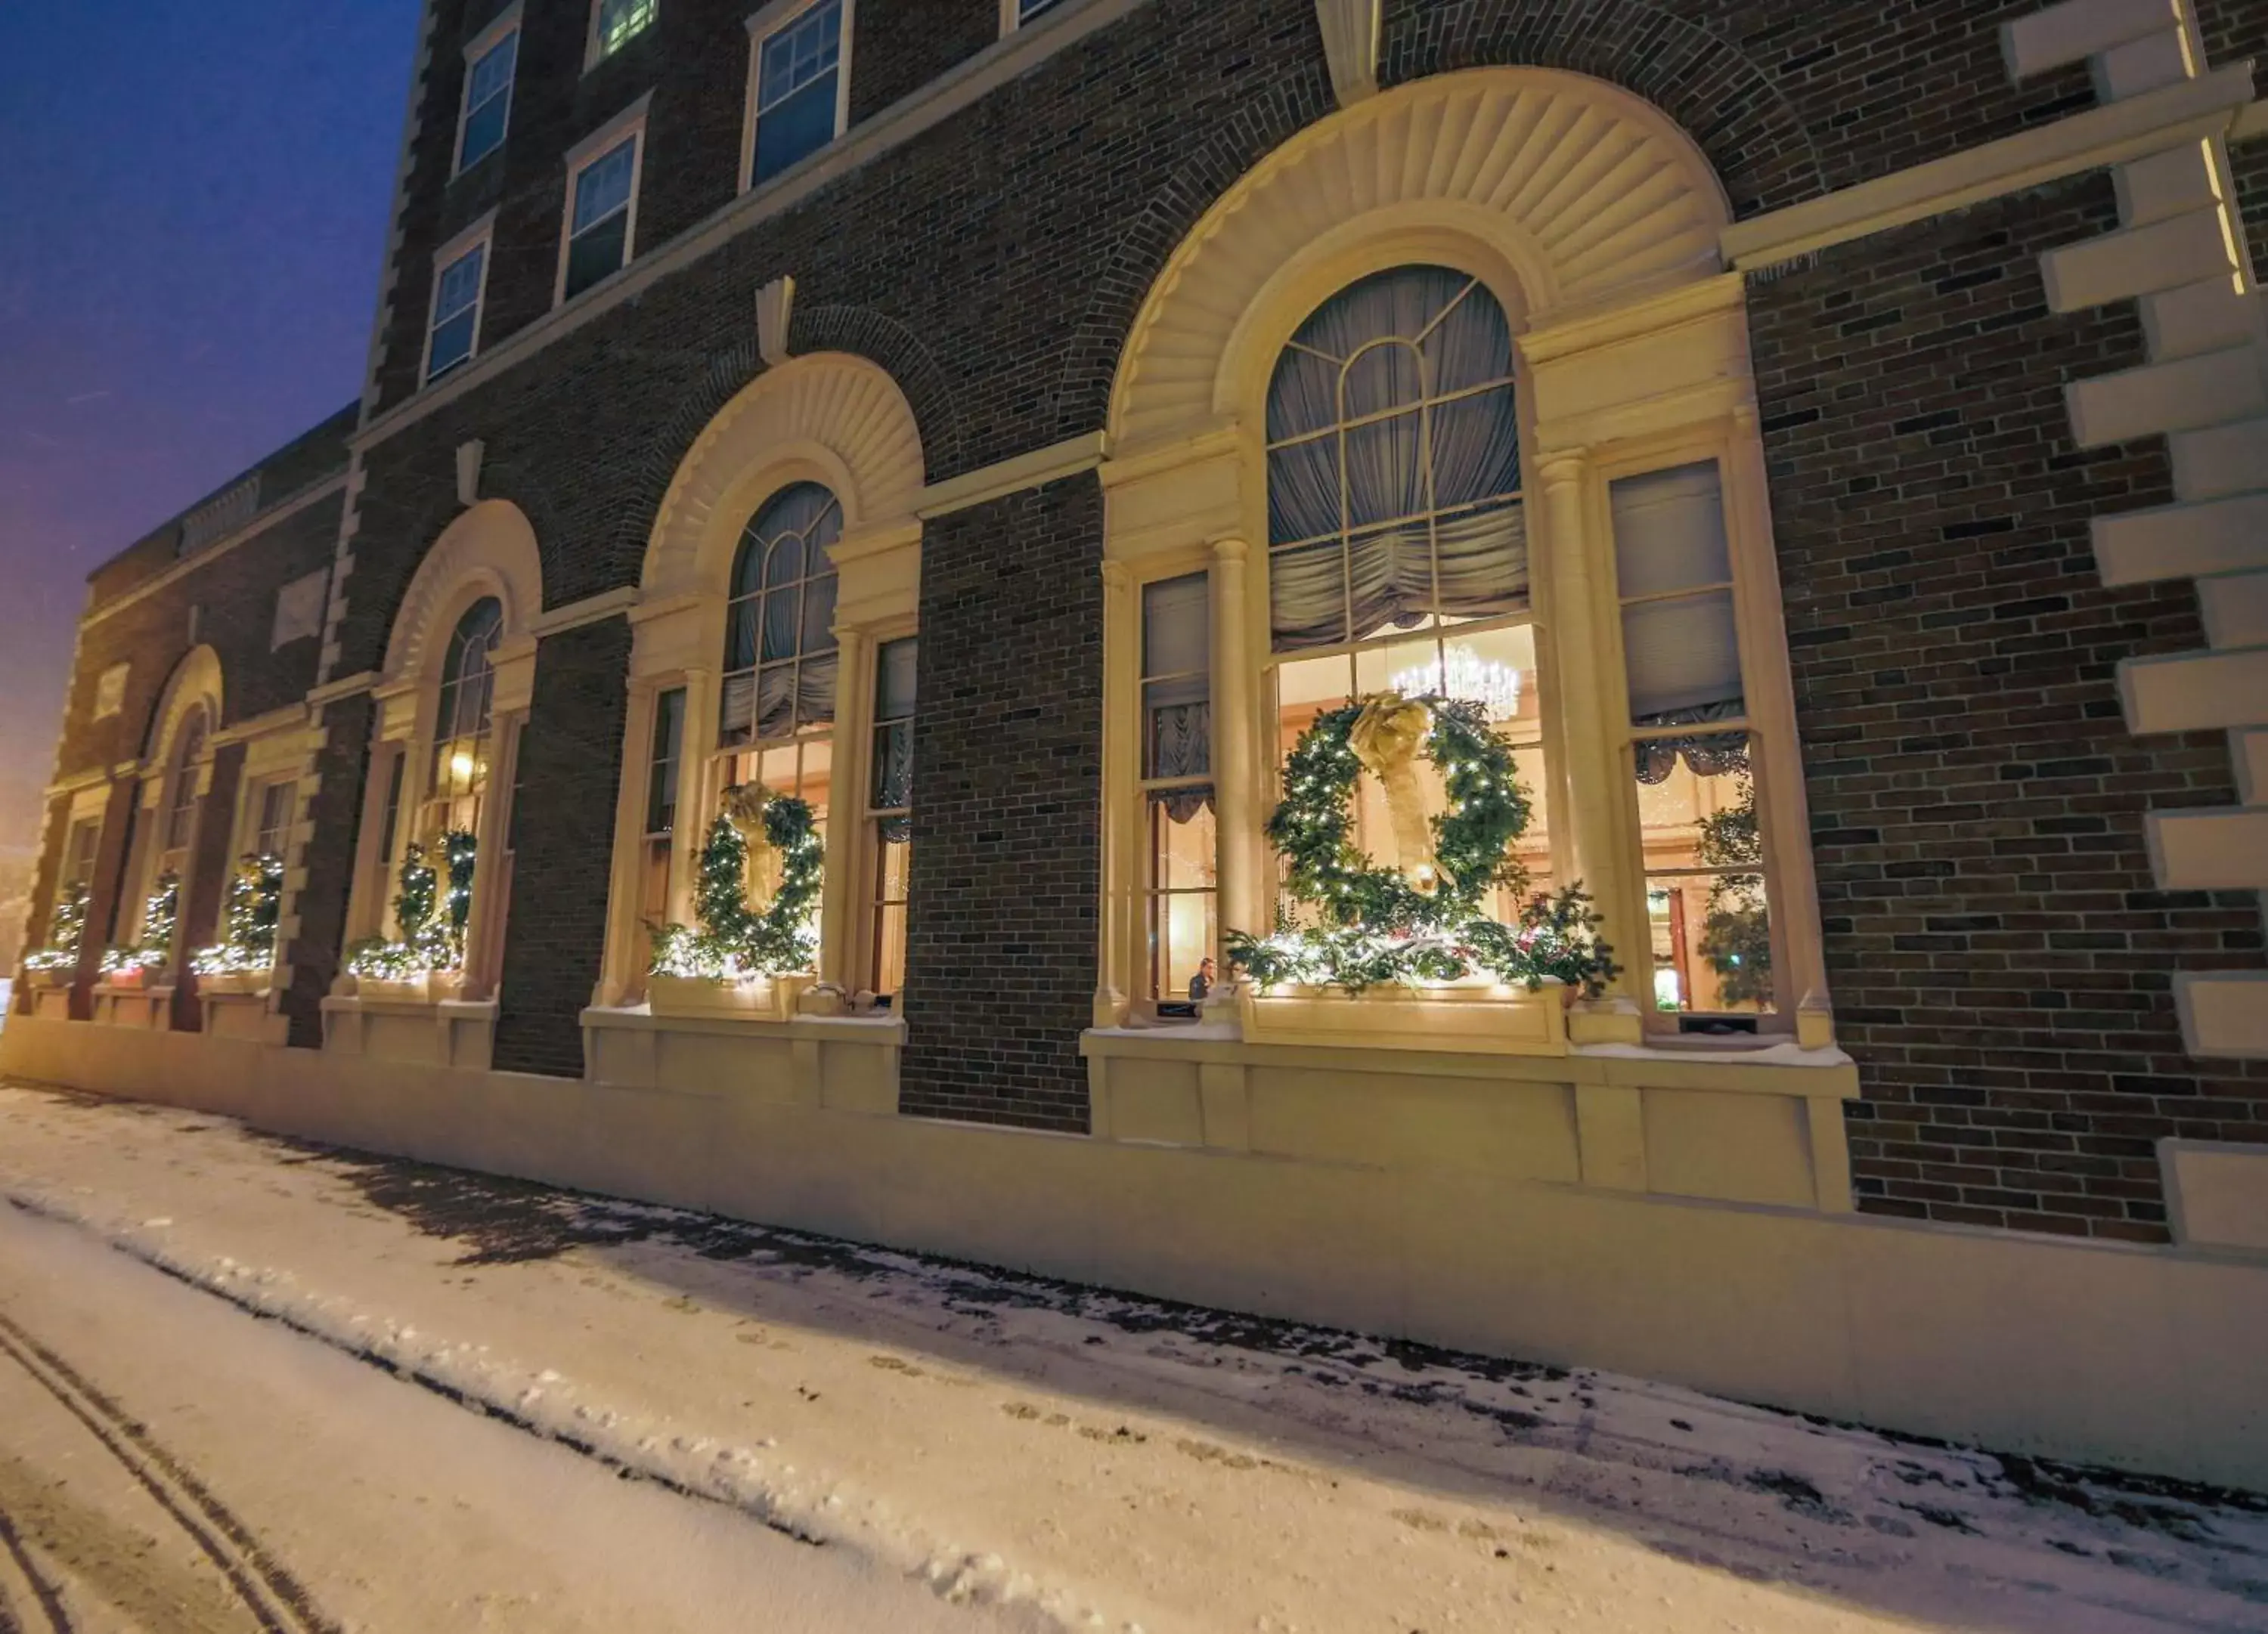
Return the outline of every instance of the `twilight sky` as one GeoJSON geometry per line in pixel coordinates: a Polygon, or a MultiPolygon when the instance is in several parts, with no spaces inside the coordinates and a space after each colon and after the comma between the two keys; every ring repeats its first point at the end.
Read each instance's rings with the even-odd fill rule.
{"type": "Polygon", "coordinates": [[[88,571],[109,556],[355,396],[361,384],[417,23],[418,0],[70,0],[68,4],[11,8],[0,76],[0,846],[33,843],[88,571]]]}

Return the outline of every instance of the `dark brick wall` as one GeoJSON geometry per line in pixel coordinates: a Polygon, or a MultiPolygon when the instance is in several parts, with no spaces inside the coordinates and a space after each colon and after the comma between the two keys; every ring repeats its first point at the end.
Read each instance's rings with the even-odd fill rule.
{"type": "Polygon", "coordinates": [[[855,33],[849,121],[854,127],[942,76],[999,38],[998,0],[859,0],[855,10],[855,33]]]}
{"type": "Polygon", "coordinates": [[[189,648],[190,608],[198,607],[198,644],[212,645],[221,662],[225,721],[232,724],[296,703],[314,683],[321,642],[313,637],[270,650],[276,592],[284,583],[331,564],[343,500],[334,496],[296,513],[231,550],[198,563],[171,584],[83,628],[68,699],[58,766],[63,775],[141,756],[166,683],[189,648]],[[101,721],[90,719],[101,672],[122,659],[130,663],[123,709],[101,721]]]}
{"type": "Polygon", "coordinates": [[[1085,1131],[1089,1108],[1078,1037],[1090,1021],[1097,972],[1101,688],[1101,557],[1102,505],[1099,480],[1090,473],[930,523],[924,538],[911,918],[903,1002],[909,1033],[902,1064],[901,1107],[908,1114],[1085,1131]]]}
{"type": "Polygon", "coordinates": [[[498,1069],[578,1078],[584,1067],[579,1014],[591,1002],[604,941],[615,816],[627,703],[624,681],[631,644],[629,622],[618,617],[549,637],[540,644],[529,719],[520,737],[512,817],[513,865],[493,1064],[498,1069]]]}
{"type": "Polygon", "coordinates": [[[1860,1064],[1864,1099],[1851,1108],[1854,1178],[1864,1210],[1944,1220],[2157,1241],[2168,1236],[2153,1142],[2161,1136],[2268,1140],[2268,1068],[2186,1056],[2169,991],[2173,970],[2257,966],[2261,918],[2250,898],[2159,892],[2144,847],[2145,811],[2230,801],[2228,749],[2219,734],[2134,739],[2123,722],[2114,675],[2118,659],[2204,644],[2187,582],[2107,590],[2096,577],[2088,525],[2095,513],[2166,501],[2171,490],[2160,442],[2082,453],[2072,445],[2063,383],[2144,361],[2132,306],[2056,317],[2044,308],[2038,254],[2116,225],[2110,181],[2094,175],[1836,248],[1805,270],[1751,288],[1754,344],[1838,1033],[1860,1064]]]}
{"type": "Polygon", "coordinates": [[[306,886],[295,899],[286,895],[285,910],[299,916],[298,934],[289,942],[284,954],[292,966],[292,982],[281,1001],[289,1020],[288,1041],[295,1048],[319,1048],[322,1041],[320,1005],[341,967],[349,890],[357,849],[374,715],[373,702],[366,692],[330,704],[323,710],[324,745],[317,758],[317,785],[310,806],[313,831],[305,852],[306,886]]]}
{"type": "Polygon", "coordinates": [[[2255,277],[2268,276],[2268,140],[2260,140],[2232,148],[2230,156],[2239,208],[2244,219],[2255,277]]]}

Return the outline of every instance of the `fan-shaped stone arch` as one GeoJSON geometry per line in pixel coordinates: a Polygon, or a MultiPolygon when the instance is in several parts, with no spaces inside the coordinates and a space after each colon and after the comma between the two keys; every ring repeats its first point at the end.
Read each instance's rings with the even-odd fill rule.
{"type": "Polygon", "coordinates": [[[758,376],[711,417],[680,462],[651,532],[641,580],[649,597],[721,591],[740,528],[767,489],[799,476],[820,481],[835,491],[842,504],[846,532],[910,519],[925,480],[921,432],[911,406],[890,374],[865,358],[842,352],[795,357],[758,376]]]}
{"type": "Polygon", "coordinates": [[[423,674],[446,641],[457,615],[478,594],[493,594],[502,602],[505,637],[522,635],[544,604],[542,567],[535,532],[525,514],[509,501],[486,499],[467,510],[446,528],[419,563],[394,616],[383,670],[389,680],[423,674]]]}
{"type": "Polygon", "coordinates": [[[1722,191],[1697,146],[1658,109],[1602,81],[1548,69],[1484,69],[1436,77],[1375,96],[1299,134],[1245,174],[1215,202],[1168,259],[1134,321],[1113,389],[1108,425],[1121,451],[1138,449],[1204,429],[1233,412],[1254,354],[1271,355],[1284,335],[1251,333],[1250,315],[1267,310],[1292,321],[1329,287],[1292,290],[1303,270],[1344,278],[1366,243],[1393,243],[1401,259],[1445,258],[1491,278],[1518,328],[1718,271],[1717,239],[1730,214],[1722,191]]]}
{"type": "Polygon", "coordinates": [[[217,651],[208,644],[192,648],[175,666],[154,704],[142,749],[145,762],[160,764],[169,754],[178,734],[191,714],[202,706],[208,728],[222,725],[224,696],[222,667],[217,651]]]}

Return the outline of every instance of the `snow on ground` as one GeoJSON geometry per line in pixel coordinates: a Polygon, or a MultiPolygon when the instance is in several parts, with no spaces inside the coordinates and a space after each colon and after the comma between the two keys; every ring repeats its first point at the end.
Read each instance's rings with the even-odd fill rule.
{"type": "Polygon", "coordinates": [[[2268,1630],[2268,1501],[1900,1440],[1593,1371],[1544,1369],[1205,1311],[661,1209],[276,1140],[198,1115],[0,1086],[0,1194],[24,1210],[71,1224],[188,1283],[605,1462],[914,1579],[943,1600],[1039,1614],[1060,1628],[1308,1630],[1851,1630],[1920,1627],[2029,1630],[2268,1630]]]}
{"type": "Polygon", "coordinates": [[[717,1634],[757,1627],[770,1634],[830,1634],[858,1627],[946,1634],[1032,1626],[954,1608],[847,1552],[810,1549],[722,1505],[690,1503],[650,1483],[627,1483],[564,1447],[482,1419],[275,1323],[261,1321],[107,1248],[100,1238],[13,1209],[0,1211],[0,1336],[25,1331],[115,1410],[85,1422],[11,1356],[0,1357],[0,1522],[23,1569],[0,1571],[0,1626],[46,1630],[55,1606],[72,1634],[258,1634],[261,1628],[578,1634],[717,1634]],[[282,1581],[276,1621],[258,1622],[230,1578],[253,1550],[282,1581]],[[227,1524],[188,1530],[207,1519],[166,1471],[188,1469],[203,1500],[222,1504],[227,1524]],[[128,1465],[99,1438],[131,1423],[128,1465]],[[160,1481],[147,1488],[136,1477],[155,1461],[160,1481]]]}

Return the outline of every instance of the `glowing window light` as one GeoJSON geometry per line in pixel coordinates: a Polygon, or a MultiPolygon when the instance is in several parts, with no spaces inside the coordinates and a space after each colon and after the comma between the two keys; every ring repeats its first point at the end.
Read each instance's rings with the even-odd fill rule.
{"type": "Polygon", "coordinates": [[[1408,697],[1434,696],[1483,703],[1491,720],[1505,720],[1517,717],[1521,692],[1521,672],[1509,665],[1479,657],[1465,648],[1450,649],[1444,677],[1442,660],[1438,657],[1417,667],[1394,674],[1389,684],[1394,690],[1408,697]]]}

